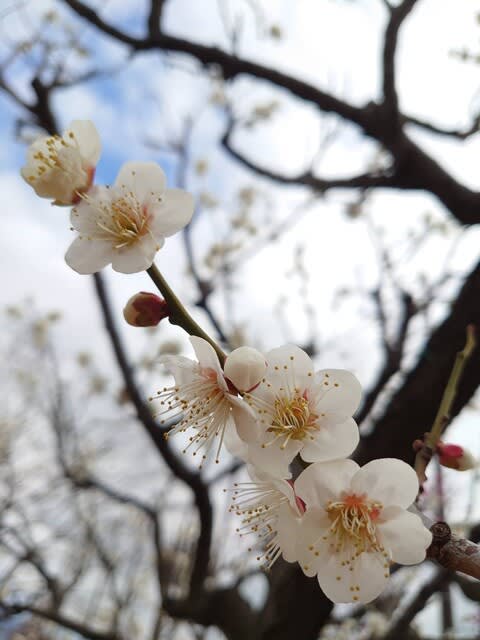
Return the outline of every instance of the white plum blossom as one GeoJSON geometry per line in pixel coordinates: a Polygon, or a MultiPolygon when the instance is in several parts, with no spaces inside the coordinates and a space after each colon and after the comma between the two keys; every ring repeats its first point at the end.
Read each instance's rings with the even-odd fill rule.
{"type": "MultiPolygon", "coordinates": [[[[160,359],[174,376],[176,385],[159,390],[153,399],[159,400],[162,407],[159,413],[163,416],[160,423],[165,423],[167,419],[178,418],[178,423],[170,430],[169,434],[181,433],[192,430],[188,444],[184,451],[192,447],[194,456],[203,448],[202,462],[206,457],[206,453],[216,439],[217,443],[216,458],[217,463],[225,439],[234,449],[238,438],[235,432],[234,416],[248,411],[248,407],[238,394],[236,388],[226,379],[215,350],[206,340],[192,335],[190,339],[198,361],[181,356],[166,355],[160,359]]],[[[234,358],[237,375],[243,379],[239,366],[241,361],[235,350],[226,358],[225,367],[229,367],[229,359],[234,358]]],[[[250,368],[250,360],[246,359],[245,367],[250,368]]],[[[263,371],[257,374],[263,375],[263,371]]]]}
{"type": "Polygon", "coordinates": [[[38,196],[54,200],[54,204],[61,205],[70,205],[79,201],[82,194],[88,191],[93,181],[96,166],[100,157],[101,147],[100,138],[92,121],[74,120],[63,135],[43,136],[34,141],[27,151],[27,163],[21,170],[21,175],[32,187],[38,196]]]}
{"type": "Polygon", "coordinates": [[[65,257],[67,264],[80,274],[92,274],[111,263],[114,270],[124,273],[134,273],[147,269],[152,265],[156,252],[163,246],[165,238],[177,232],[189,223],[193,214],[194,204],[192,195],[180,189],[167,189],[165,174],[157,164],[150,162],[130,162],[123,165],[113,186],[93,187],[88,194],[83,194],[80,203],[72,209],[71,222],[78,235],[68,250],[65,257]]]}
{"type": "Polygon", "coordinates": [[[280,477],[289,477],[289,465],[298,453],[305,462],[325,461],[342,458],[351,454],[358,444],[359,438],[358,428],[352,416],[358,406],[361,396],[361,387],[354,375],[345,370],[329,369],[314,372],[312,360],[304,351],[293,345],[287,345],[273,350],[266,354],[267,370],[260,384],[244,397],[252,412],[238,415],[237,428],[239,436],[248,443],[248,459],[250,463],[280,477]]]}
{"type": "Polygon", "coordinates": [[[297,540],[301,517],[304,511],[304,503],[295,494],[292,481],[277,478],[261,471],[250,465],[246,466],[252,482],[235,483],[230,510],[242,518],[241,525],[237,530],[242,536],[247,534],[254,533],[261,539],[264,547],[264,553],[258,556],[256,560],[263,560],[269,569],[281,554],[286,561],[293,562],[297,561],[296,552],[297,540]]]}
{"type": "Polygon", "coordinates": [[[416,472],[405,462],[395,459],[381,459],[370,462],[361,468],[352,459],[311,464],[295,481],[295,494],[304,501],[306,509],[298,534],[296,554],[300,565],[307,576],[317,575],[318,581],[326,596],[335,603],[370,602],[384,590],[389,577],[390,562],[408,565],[417,564],[425,559],[426,551],[432,540],[432,534],[423,524],[419,516],[406,510],[415,502],[419,486],[416,472]]]}

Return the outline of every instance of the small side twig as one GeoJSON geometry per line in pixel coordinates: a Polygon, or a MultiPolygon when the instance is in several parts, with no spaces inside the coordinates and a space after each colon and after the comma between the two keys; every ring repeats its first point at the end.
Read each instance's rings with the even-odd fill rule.
{"type": "Polygon", "coordinates": [[[451,411],[458,389],[461,378],[466,365],[476,346],[475,327],[468,324],[466,332],[466,342],[462,351],[458,352],[435,419],[430,431],[425,434],[423,446],[420,447],[415,458],[415,470],[419,479],[420,487],[422,487],[426,479],[426,469],[434,453],[439,440],[443,432],[449,423],[451,418],[451,411]]]}
{"type": "Polygon", "coordinates": [[[190,335],[197,336],[207,341],[215,350],[222,366],[226,358],[225,354],[219,346],[195,321],[190,315],[168,284],[154,263],[147,271],[148,274],[167,302],[169,309],[169,319],[171,323],[180,326],[190,335]]]}

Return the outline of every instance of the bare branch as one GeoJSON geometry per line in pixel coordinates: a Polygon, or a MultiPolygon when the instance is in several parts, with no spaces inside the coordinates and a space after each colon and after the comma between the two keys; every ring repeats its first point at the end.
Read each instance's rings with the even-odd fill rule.
{"type": "Polygon", "coordinates": [[[120,31],[103,21],[94,11],[78,0],[62,0],[81,17],[85,19],[104,33],[138,50],[146,50],[158,48],[167,51],[189,54],[206,66],[216,66],[221,68],[225,79],[231,79],[243,74],[250,75],[284,88],[297,97],[313,103],[326,112],[333,112],[345,118],[362,126],[364,122],[364,110],[347,103],[296,78],[257,63],[242,59],[234,55],[229,54],[216,47],[206,46],[162,33],[155,38],[146,37],[141,39],[132,37],[120,31]]]}
{"type": "Polygon", "coordinates": [[[8,615],[12,615],[27,612],[44,620],[47,620],[81,635],[83,637],[92,640],[121,640],[120,636],[107,632],[100,632],[92,629],[87,626],[69,618],[55,611],[42,609],[32,605],[16,603],[9,603],[4,601],[0,601],[0,608],[4,610],[8,615]]]}
{"type": "Polygon", "coordinates": [[[102,311],[107,331],[130,398],[136,410],[138,418],[165,462],[174,475],[187,485],[193,492],[200,519],[200,531],[191,578],[191,588],[194,593],[202,584],[208,569],[213,520],[212,509],[207,487],[203,482],[199,473],[193,472],[185,466],[171,448],[160,426],[154,418],[149,408],[145,403],[135,382],[132,370],[125,354],[121,340],[115,325],[104,282],[100,273],[95,273],[94,278],[95,287],[102,311]]]}
{"type": "Polygon", "coordinates": [[[145,46],[149,39],[141,39],[130,36],[122,31],[107,23],[92,9],[78,0],[64,0],[64,2],[80,16],[84,18],[90,23],[107,35],[108,35],[115,39],[136,49],[149,48],[145,46]]]}
{"type": "Polygon", "coordinates": [[[449,576],[449,572],[440,569],[429,581],[425,583],[405,609],[396,619],[386,635],[383,636],[383,640],[403,640],[410,624],[418,613],[422,611],[430,597],[435,593],[440,590],[447,580],[449,576]]]}
{"type": "Polygon", "coordinates": [[[428,557],[435,560],[438,564],[451,571],[458,571],[477,579],[480,580],[480,547],[476,544],[466,539],[462,539],[452,535],[450,528],[446,522],[438,522],[431,527],[433,538],[432,543],[427,553],[428,557]]]}
{"type": "Polygon", "coordinates": [[[378,319],[381,329],[384,360],[383,365],[372,388],[368,391],[360,410],[355,417],[360,425],[368,415],[373,407],[379,395],[389,380],[399,369],[403,356],[406,338],[411,319],[416,315],[417,308],[413,299],[409,293],[403,290],[399,292],[402,309],[399,325],[394,341],[389,340],[386,334],[386,318],[381,299],[381,292],[377,288],[372,294],[376,309],[378,319]]]}
{"type": "MultiPolygon", "coordinates": [[[[399,114],[393,122],[388,100],[381,105],[371,102],[362,107],[357,107],[290,75],[228,53],[216,47],[205,46],[188,40],[167,35],[162,32],[155,38],[134,38],[104,22],[94,11],[78,0],[62,0],[75,12],[103,32],[138,51],[157,49],[167,52],[183,53],[193,57],[206,67],[221,69],[224,79],[232,79],[244,74],[266,81],[278,88],[284,89],[294,96],[311,103],[324,113],[334,113],[361,128],[366,135],[376,140],[391,153],[395,161],[393,176],[366,174],[345,180],[329,181],[315,180],[312,186],[309,175],[302,175],[295,179],[263,171],[264,176],[290,184],[301,184],[320,191],[335,187],[357,188],[390,187],[406,190],[426,190],[435,195],[455,216],[463,224],[479,223],[480,194],[459,183],[430,156],[410,139],[396,122],[404,122],[404,116],[399,114]]],[[[415,0],[405,0],[398,7],[392,8],[391,37],[386,40],[390,43],[386,53],[387,68],[384,75],[387,97],[394,90],[393,73],[393,63],[396,40],[401,22],[415,4],[415,0]]],[[[262,175],[262,170],[245,159],[244,164],[262,175]]]]}
{"type": "Polygon", "coordinates": [[[383,82],[384,104],[387,106],[392,126],[395,121],[398,121],[398,100],[395,83],[395,58],[399,31],[404,21],[418,0],[404,0],[396,7],[390,7],[390,18],[385,33],[383,55],[383,82]]]}
{"type": "Polygon", "coordinates": [[[427,121],[410,116],[405,116],[403,120],[405,124],[412,124],[420,127],[425,130],[438,135],[457,138],[461,140],[465,140],[480,131],[480,114],[477,114],[473,120],[471,126],[464,130],[456,129],[445,129],[437,126],[427,121]]]}
{"type": "MultiPolygon", "coordinates": [[[[407,375],[402,386],[392,397],[382,416],[375,419],[372,432],[363,438],[354,458],[361,464],[375,458],[393,456],[413,463],[414,455],[412,444],[415,439],[420,438],[433,422],[438,409],[456,352],[461,350],[465,342],[465,329],[470,323],[480,327],[480,310],[477,303],[480,278],[480,262],[465,279],[464,283],[451,306],[447,317],[432,333],[420,355],[417,363],[407,375]],[[428,388],[428,396],[424,392],[428,388]]],[[[466,368],[453,410],[452,416],[456,415],[469,400],[480,384],[480,370],[475,357],[466,368]]]]}
{"type": "Polygon", "coordinates": [[[23,553],[19,554],[3,539],[0,544],[11,553],[13,557],[17,558],[20,563],[27,563],[34,567],[44,582],[50,596],[53,606],[58,606],[62,599],[62,591],[57,578],[50,574],[43,561],[40,557],[36,549],[26,543],[20,536],[18,532],[10,528],[9,532],[14,535],[15,538],[24,549],[23,553]]]}
{"type": "Polygon", "coordinates": [[[245,167],[259,175],[272,181],[286,185],[302,185],[310,188],[317,192],[322,193],[332,188],[363,189],[378,187],[391,187],[396,185],[393,177],[385,173],[367,173],[347,178],[329,179],[324,179],[314,176],[310,169],[304,172],[293,176],[288,176],[284,174],[280,174],[256,164],[234,149],[231,143],[231,137],[232,129],[229,127],[222,138],[221,143],[225,150],[236,160],[245,167]]]}
{"type": "Polygon", "coordinates": [[[158,37],[160,33],[161,29],[161,23],[165,4],[165,0],[150,0],[150,8],[149,15],[147,21],[149,37],[154,39],[158,37]]]}

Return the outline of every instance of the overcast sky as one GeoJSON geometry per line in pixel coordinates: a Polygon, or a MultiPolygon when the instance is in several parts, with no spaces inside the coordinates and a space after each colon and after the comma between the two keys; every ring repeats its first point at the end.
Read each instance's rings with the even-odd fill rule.
{"type": "MultiPolygon", "coordinates": [[[[203,215],[194,231],[195,251],[201,257],[218,233],[223,233],[239,188],[253,184],[250,174],[236,167],[217,147],[225,122],[221,109],[209,103],[213,83],[200,76],[189,58],[181,58],[182,68],[167,66],[157,53],[143,54],[127,63],[127,50],[103,38],[64,12],[94,54],[93,64],[115,72],[57,94],[54,107],[62,127],[75,118],[94,120],[105,148],[97,172],[99,182],[111,182],[123,161],[156,159],[174,182],[176,168],[171,156],[143,143],[147,140],[163,141],[179,130],[181,120],[193,107],[196,119],[193,160],[207,159],[210,171],[202,178],[189,173],[189,183],[197,195],[206,189],[223,203],[217,210],[203,215]]],[[[372,380],[380,355],[371,311],[358,296],[352,296],[339,308],[331,308],[338,288],[359,291],[375,282],[379,273],[365,219],[351,221],[345,213],[345,204],[353,200],[352,194],[336,192],[314,203],[285,237],[247,262],[234,277],[239,289],[232,316],[245,327],[249,341],[266,350],[287,339],[275,309],[280,295],[293,296],[287,318],[299,343],[309,336],[295,281],[284,279],[293,264],[292,249],[304,244],[305,265],[310,275],[308,291],[318,310],[318,342],[323,348],[319,366],[349,366],[366,386],[372,380]]],[[[88,347],[105,357],[110,351],[102,336],[91,279],[72,272],[62,258],[72,238],[67,211],[39,200],[19,176],[25,148],[14,140],[14,121],[22,112],[0,94],[0,191],[2,195],[0,250],[4,272],[0,296],[1,305],[14,304],[33,295],[40,310],[60,309],[65,317],[57,336],[66,356],[88,347]]],[[[280,40],[261,36],[247,2],[224,0],[224,19],[228,22],[241,16],[243,26],[237,53],[295,75],[358,105],[380,97],[379,60],[385,11],[381,0],[265,0],[259,3],[265,10],[264,30],[277,24],[283,34],[280,40]]],[[[480,52],[480,28],[476,19],[480,4],[471,0],[421,0],[401,30],[397,61],[399,93],[402,111],[446,127],[468,126],[473,111],[480,106],[479,65],[459,62],[450,52],[467,47],[480,52]]],[[[313,108],[253,80],[241,77],[227,90],[239,115],[247,116],[257,104],[278,99],[279,107],[270,121],[236,137],[235,144],[257,162],[288,174],[300,171],[314,155],[323,136],[337,121],[319,117],[313,108]]],[[[425,211],[448,226],[445,235],[431,234],[419,257],[406,263],[400,274],[403,282],[414,287],[419,273],[434,278],[449,247],[460,231],[440,205],[428,195],[377,192],[366,205],[373,222],[385,228],[385,242],[400,252],[409,234],[420,228],[425,211]]],[[[201,42],[228,47],[216,0],[171,0],[167,4],[166,31],[201,42]]],[[[412,128],[409,133],[457,178],[473,189],[480,189],[480,134],[463,143],[431,136],[412,128]]],[[[376,148],[352,127],[342,127],[315,167],[322,176],[348,175],[365,170],[365,163],[373,159],[376,148]]],[[[3,59],[10,42],[26,38],[41,12],[57,5],[51,0],[29,0],[21,11],[10,12],[14,0],[0,0],[0,36],[3,59]]],[[[257,181],[263,200],[268,202],[268,216],[260,206],[260,226],[289,215],[306,197],[299,188],[274,189],[265,181],[257,181]]],[[[158,256],[157,264],[188,302],[195,291],[187,279],[181,242],[172,237],[158,256]]],[[[109,0],[103,14],[118,25],[140,35],[145,1],[109,0]]],[[[151,286],[145,273],[127,276],[106,270],[118,314],[129,295],[151,286]]],[[[452,259],[452,269],[460,275],[479,258],[479,230],[466,231],[452,259]]],[[[451,430],[457,439],[468,443],[480,455],[477,414],[467,409],[451,430]]],[[[22,94],[28,97],[27,68],[19,64],[11,77],[22,94]]],[[[139,347],[138,333],[121,325],[131,350],[139,347]]],[[[220,293],[214,297],[215,307],[222,318],[229,300],[220,293]]],[[[178,329],[163,328],[164,337],[181,335],[178,329]]],[[[455,513],[460,519],[465,504],[458,504],[455,513]]],[[[438,318],[444,308],[440,303],[434,310],[438,318]]]]}

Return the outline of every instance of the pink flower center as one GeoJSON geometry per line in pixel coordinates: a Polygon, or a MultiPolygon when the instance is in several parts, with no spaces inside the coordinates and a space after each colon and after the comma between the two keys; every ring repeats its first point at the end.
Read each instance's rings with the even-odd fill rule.
{"type": "Polygon", "coordinates": [[[210,382],[216,383],[217,381],[217,373],[213,368],[209,367],[202,367],[200,370],[200,375],[210,382]]]}
{"type": "Polygon", "coordinates": [[[343,493],[338,501],[328,501],[326,508],[327,513],[332,523],[330,527],[330,540],[335,551],[340,552],[353,545],[357,555],[365,551],[382,551],[376,533],[376,523],[383,508],[383,504],[368,499],[367,494],[343,493]]]}

